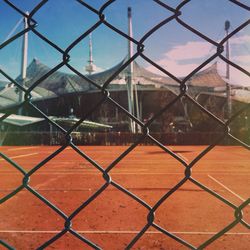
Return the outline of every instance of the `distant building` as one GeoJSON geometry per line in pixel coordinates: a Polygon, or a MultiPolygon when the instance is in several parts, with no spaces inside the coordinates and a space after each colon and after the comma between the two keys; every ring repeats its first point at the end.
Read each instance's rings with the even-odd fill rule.
{"type": "MultiPolygon", "coordinates": [[[[121,66],[126,62],[126,58],[117,65],[103,72],[87,75],[83,78],[77,75],[58,72],[54,73],[43,81],[32,91],[33,101],[38,107],[48,115],[69,117],[72,107],[77,117],[82,117],[88,113],[103,97],[100,88],[111,76],[118,72],[121,66]]],[[[133,73],[134,92],[136,92],[138,101],[138,117],[141,121],[145,122],[161,109],[165,107],[168,103],[176,98],[180,93],[179,83],[169,77],[165,77],[151,72],[142,67],[135,62],[133,73]]],[[[226,82],[224,78],[220,76],[217,70],[217,65],[216,63],[206,69],[201,71],[193,76],[187,83],[188,89],[187,93],[219,118],[223,120],[226,101],[225,90],[226,86],[226,82]]],[[[173,131],[198,129],[202,131],[206,131],[213,128],[209,119],[189,100],[183,97],[177,100],[175,104],[158,118],[152,125],[152,131],[173,132],[173,131]]],[[[115,131],[128,131],[128,118],[124,112],[107,100],[88,118],[94,121],[112,125],[115,131]]],[[[128,109],[127,87],[126,83],[127,71],[126,69],[118,74],[110,83],[107,87],[111,97],[124,108],[128,109]]],[[[50,71],[50,68],[34,59],[27,69],[27,77],[24,86],[29,87],[43,76],[50,71]]],[[[0,90],[0,107],[2,111],[8,106],[15,105],[18,101],[18,94],[16,88],[11,87],[0,90]]],[[[250,102],[249,90],[243,89],[237,89],[236,86],[232,86],[232,90],[233,109],[250,102]]],[[[30,110],[23,114],[36,116],[38,114],[30,110]]],[[[19,81],[20,77],[16,79],[19,81]]]]}

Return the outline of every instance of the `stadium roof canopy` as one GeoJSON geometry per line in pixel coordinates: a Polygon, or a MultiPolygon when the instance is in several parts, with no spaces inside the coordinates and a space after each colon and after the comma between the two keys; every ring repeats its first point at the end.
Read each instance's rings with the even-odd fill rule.
{"type": "MultiPolygon", "coordinates": [[[[70,74],[57,71],[48,77],[37,86],[32,92],[33,100],[38,99],[45,99],[71,93],[87,92],[97,90],[97,88],[87,80],[75,74],[70,74]]],[[[217,63],[215,63],[207,68],[200,71],[187,81],[189,88],[188,93],[193,96],[197,95],[201,92],[211,93],[212,94],[220,92],[225,92],[226,82],[219,74],[217,68],[217,63]]],[[[134,83],[138,84],[138,89],[142,90],[149,87],[154,88],[164,88],[178,95],[179,93],[179,84],[173,79],[169,77],[156,74],[149,71],[142,67],[137,63],[135,61],[134,66],[133,79],[134,83]]],[[[52,69],[43,64],[36,59],[33,59],[27,69],[27,77],[25,83],[26,87],[30,87],[34,83],[51,70],[52,69]]],[[[5,88],[0,91],[0,108],[2,108],[17,104],[19,95],[16,87],[10,87],[8,83],[5,88]]],[[[97,84],[101,86],[123,66],[127,59],[126,58],[115,66],[102,72],[84,76],[97,84]]],[[[108,87],[113,90],[123,90],[127,89],[126,86],[127,69],[126,68],[118,74],[111,82],[108,87]]],[[[245,102],[250,102],[249,98],[239,98],[245,102]]],[[[19,75],[16,80],[20,82],[21,78],[19,75]]],[[[241,90],[241,95],[244,94],[241,90]]]]}
{"type": "Polygon", "coordinates": [[[5,87],[8,83],[8,82],[0,80],[0,91],[5,88],[5,87]]]}
{"type": "MultiPolygon", "coordinates": [[[[21,127],[24,126],[34,124],[46,120],[43,118],[31,117],[27,116],[17,115],[11,114],[11,115],[4,119],[3,122],[4,123],[21,127]]],[[[0,114],[0,118],[5,115],[1,113],[0,114]]]]}

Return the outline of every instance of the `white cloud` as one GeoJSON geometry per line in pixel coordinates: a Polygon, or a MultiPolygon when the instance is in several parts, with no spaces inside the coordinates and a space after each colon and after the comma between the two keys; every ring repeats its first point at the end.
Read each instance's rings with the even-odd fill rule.
{"type": "MultiPolygon", "coordinates": [[[[230,67],[230,81],[232,84],[239,85],[250,86],[250,77],[243,73],[239,70],[231,66],[230,67]]],[[[221,76],[225,76],[226,68],[226,63],[223,61],[218,61],[218,69],[219,73],[221,76]]],[[[245,70],[250,71],[250,65],[246,67],[244,67],[245,70]]]]}
{"type": "MultiPolygon", "coordinates": [[[[193,70],[199,66],[199,63],[186,63],[183,61],[188,60],[197,59],[201,59],[214,53],[212,45],[206,42],[203,42],[191,41],[184,44],[175,46],[170,50],[166,53],[165,52],[164,57],[157,61],[155,62],[160,66],[178,77],[183,76],[185,76],[192,72],[193,70]]],[[[156,68],[152,66],[148,66],[147,69],[155,73],[159,73],[159,72],[156,68]]]]}
{"type": "MultiPolygon", "coordinates": [[[[178,62],[174,61],[161,60],[156,63],[160,63],[162,67],[178,77],[182,76],[186,76],[197,67],[200,65],[198,64],[178,64],[178,62]]],[[[230,67],[230,80],[232,84],[244,86],[250,86],[250,78],[245,74],[231,66],[230,67]]],[[[218,60],[218,72],[221,77],[225,77],[226,73],[226,64],[223,60],[218,60]]],[[[159,70],[154,67],[154,66],[151,65],[147,67],[147,71],[148,70],[157,74],[164,75],[159,70]]],[[[250,65],[246,65],[248,66],[244,66],[244,69],[250,72],[250,65]]],[[[212,65],[210,64],[201,69],[203,70],[208,67],[212,65]]]]}
{"type": "Polygon", "coordinates": [[[171,50],[166,53],[165,54],[166,57],[171,60],[186,60],[193,59],[202,58],[212,53],[214,49],[212,45],[207,42],[203,42],[191,41],[192,42],[187,42],[186,44],[174,46],[171,50]]]}
{"type": "Polygon", "coordinates": [[[235,56],[231,58],[233,62],[234,60],[237,64],[238,63],[246,65],[250,65],[250,56],[248,55],[243,55],[239,56],[235,56]]]}
{"type": "MultiPolygon", "coordinates": [[[[166,59],[163,58],[156,63],[166,70],[178,77],[187,75],[195,69],[199,64],[179,64],[179,62],[177,61],[166,59]]],[[[153,66],[151,65],[149,65],[146,69],[157,74],[165,75],[163,73],[153,66]]]]}
{"type": "MultiPolygon", "coordinates": [[[[155,62],[171,73],[177,76],[177,77],[186,76],[194,70],[203,61],[208,57],[214,53],[216,48],[212,45],[206,42],[189,41],[189,42],[175,46],[164,54],[162,58],[155,62]],[[191,61],[193,60],[198,61],[196,59],[201,59],[199,64],[191,61]],[[189,60],[188,64],[185,60],[189,60]]],[[[238,70],[230,66],[231,77],[231,81],[235,84],[246,85],[250,86],[250,81],[249,77],[238,70]]],[[[232,61],[238,63],[247,70],[250,71],[250,59],[249,55],[244,55],[231,57],[232,61]]],[[[250,35],[244,35],[237,37],[230,38],[231,44],[240,45],[249,45],[250,39],[250,35]]],[[[226,64],[218,58],[218,63],[219,73],[223,76],[225,76],[225,72],[226,64]]],[[[151,65],[146,68],[155,73],[159,74],[160,71],[151,65]]]]}
{"type": "Polygon", "coordinates": [[[233,37],[229,39],[230,43],[236,45],[240,45],[242,44],[249,45],[250,41],[250,35],[243,35],[241,36],[233,36],[233,37]]]}

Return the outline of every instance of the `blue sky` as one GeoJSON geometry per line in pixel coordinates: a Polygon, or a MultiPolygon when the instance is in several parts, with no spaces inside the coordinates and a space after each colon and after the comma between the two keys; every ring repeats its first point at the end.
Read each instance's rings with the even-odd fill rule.
{"type": "MultiPolygon", "coordinates": [[[[145,54],[162,66],[178,76],[185,76],[207,58],[213,54],[215,48],[196,35],[180,26],[176,21],[172,21],[150,36],[145,42],[145,54]]],[[[49,0],[34,17],[38,24],[37,30],[64,49],[79,36],[98,21],[98,16],[74,0],[49,0]]],[[[183,7],[181,19],[211,38],[218,41],[225,35],[224,28],[224,22],[230,19],[232,30],[249,18],[249,13],[227,0],[192,0],[183,7]]],[[[106,20],[124,32],[127,32],[127,7],[131,5],[133,13],[133,30],[135,39],[140,40],[146,32],[158,23],[173,14],[151,0],[116,0],[104,12],[106,20]]],[[[120,61],[127,55],[127,40],[115,33],[102,24],[92,33],[94,60],[99,69],[107,69],[120,61]]],[[[29,32],[29,62],[35,57],[45,64],[51,67],[59,63],[61,59],[61,54],[29,32]]],[[[250,68],[249,52],[250,48],[250,28],[248,27],[231,39],[231,59],[249,71],[250,68]]],[[[14,78],[19,74],[22,40],[21,38],[0,51],[0,67],[14,78]]],[[[21,17],[3,1],[0,1],[0,41],[3,42],[21,17]]],[[[88,38],[86,38],[71,51],[71,64],[83,73],[88,59],[88,38]]],[[[37,0],[15,0],[11,1],[24,11],[30,11],[41,1],[37,0]]],[[[248,77],[232,69],[232,77],[234,82],[250,85],[248,77]]],[[[98,9],[107,1],[101,0],[85,0],[85,2],[98,9]]],[[[152,72],[161,73],[139,57],[138,61],[152,72]]],[[[161,0],[175,8],[182,0],[161,0]]],[[[219,62],[219,70],[224,74],[225,64],[219,62]]],[[[247,4],[249,1],[240,1],[247,4]]],[[[62,70],[69,71],[64,67],[62,70]]],[[[21,30],[20,26],[17,31],[21,30]]]]}

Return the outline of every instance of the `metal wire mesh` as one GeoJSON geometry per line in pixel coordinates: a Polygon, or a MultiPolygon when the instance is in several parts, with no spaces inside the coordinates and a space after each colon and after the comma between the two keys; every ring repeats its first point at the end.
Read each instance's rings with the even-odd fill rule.
{"type": "MultiPolygon", "coordinates": [[[[249,108],[249,104],[231,116],[227,121],[222,121],[212,113],[202,106],[187,93],[187,81],[206,65],[216,58],[220,59],[249,76],[249,72],[223,56],[224,46],[227,41],[236,34],[249,25],[249,20],[241,24],[219,42],[214,41],[182,20],[182,11],[183,7],[189,4],[192,0],[184,0],[175,8],[170,7],[169,5],[159,0],[153,0],[153,1],[173,14],[161,22],[151,29],[138,41],[128,35],[107,21],[103,11],[107,10],[116,0],[108,1],[98,10],[85,2],[80,0],[76,0],[84,8],[96,15],[99,19],[91,28],[86,31],[65,49],[61,49],[58,45],[54,43],[36,29],[37,23],[33,17],[49,0],[43,0],[32,10],[30,14],[25,13],[10,1],[4,0],[12,9],[28,19],[28,28],[15,35],[0,45],[0,50],[25,34],[27,32],[31,32],[59,52],[62,56],[62,60],[44,76],[27,89],[22,86],[9,75],[0,68],[0,73],[13,83],[18,89],[24,93],[24,101],[17,106],[10,108],[6,114],[0,118],[1,122],[21,107],[28,106],[35,110],[50,124],[59,130],[64,134],[65,140],[64,144],[57,150],[27,172],[5,154],[1,153],[2,158],[23,175],[23,182],[14,191],[2,198],[0,203],[3,204],[22,190],[27,190],[52,210],[65,221],[64,229],[36,249],[44,249],[67,233],[71,234],[94,249],[100,249],[102,248],[86,236],[81,234],[75,230],[72,224],[72,220],[102,193],[110,186],[112,186],[132,199],[148,210],[147,222],[137,235],[127,244],[126,249],[131,249],[135,244],[147,231],[151,227],[176,241],[190,249],[203,249],[222,236],[238,224],[240,224],[249,229],[249,225],[243,218],[243,214],[242,210],[250,204],[250,199],[237,206],[204,185],[192,177],[192,170],[196,163],[202,158],[225,138],[230,138],[243,147],[249,150],[249,146],[235,137],[230,132],[230,124],[243,112],[249,108]],[[158,225],[155,220],[155,213],[160,206],[188,180],[198,187],[205,191],[233,209],[235,220],[229,221],[227,226],[199,246],[195,246],[158,225]],[[66,147],[70,147],[79,155],[93,165],[93,167],[102,173],[105,184],[94,193],[91,197],[86,200],[69,215],[66,214],[43,196],[29,184],[32,177],[36,172],[60,153],[64,151],[66,147]],[[167,192],[152,206],[148,205],[146,202],[130,191],[124,188],[112,180],[111,170],[132,151],[146,138],[150,140],[155,144],[182,164],[184,168],[182,180],[167,192]],[[123,70],[138,57],[141,57],[165,74],[179,83],[180,94],[163,108],[149,120],[145,123],[140,120],[131,114],[114,100],[109,95],[108,87],[111,81],[123,70]],[[190,163],[188,163],[170,149],[163,145],[150,134],[150,125],[182,97],[184,97],[191,101],[196,107],[206,114],[217,123],[223,127],[224,132],[222,136],[216,138],[215,143],[209,146],[203,151],[190,163]],[[96,110],[100,108],[103,103],[107,101],[123,112],[137,124],[141,127],[142,133],[138,140],[134,143],[118,157],[105,169],[76,146],[73,141],[71,135],[74,130],[96,110]],[[48,77],[64,66],[68,67],[73,72],[97,88],[102,93],[103,97],[86,116],[82,117],[77,123],[68,130],[64,129],[52,120],[32,103],[32,90],[48,77]],[[144,54],[144,44],[148,38],[162,27],[167,25],[174,20],[179,23],[179,25],[198,36],[205,41],[215,46],[217,51],[188,75],[184,79],[180,79],[163,68],[144,54]],[[70,51],[92,32],[101,25],[105,26],[122,37],[133,42],[137,47],[136,53],[107,80],[101,86],[92,81],[73,67],[70,63],[70,51]]],[[[250,7],[240,1],[232,0],[228,0],[238,7],[249,11],[250,7]]],[[[0,244],[8,249],[15,249],[8,243],[0,239],[0,244]]]]}

